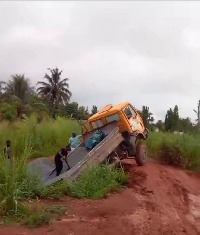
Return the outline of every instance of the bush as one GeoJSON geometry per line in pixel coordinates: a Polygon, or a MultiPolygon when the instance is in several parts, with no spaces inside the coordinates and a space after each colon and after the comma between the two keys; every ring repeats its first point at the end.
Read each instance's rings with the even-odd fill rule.
{"type": "Polygon", "coordinates": [[[79,179],[72,183],[68,182],[68,189],[69,195],[80,198],[90,198],[94,199],[99,198],[103,198],[107,193],[117,189],[121,187],[121,185],[125,185],[126,184],[128,180],[128,176],[126,175],[122,169],[111,169],[106,165],[99,165],[101,166],[93,167],[88,167],[82,174],[79,179]]]}
{"type": "Polygon", "coordinates": [[[200,170],[200,134],[191,134],[185,133],[182,135],[175,134],[169,133],[150,133],[149,137],[147,140],[147,146],[148,150],[153,158],[155,158],[167,164],[172,165],[177,165],[183,168],[195,170],[200,170]]]}

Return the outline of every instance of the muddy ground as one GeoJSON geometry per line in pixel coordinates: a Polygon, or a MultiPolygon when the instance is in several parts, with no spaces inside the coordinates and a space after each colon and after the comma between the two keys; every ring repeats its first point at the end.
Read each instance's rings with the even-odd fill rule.
{"type": "Polygon", "coordinates": [[[84,199],[80,200],[67,197],[63,198],[62,201],[42,202],[41,203],[61,204],[66,205],[70,208],[66,214],[58,221],[54,221],[49,225],[45,225],[39,228],[33,229],[29,229],[19,226],[0,226],[0,235],[92,235],[151,235],[187,235],[195,235],[200,234],[200,175],[187,172],[167,166],[160,165],[150,160],[144,167],[137,167],[134,162],[128,161],[125,168],[130,172],[131,179],[128,187],[110,195],[106,198],[101,200],[88,200],[84,199]]]}

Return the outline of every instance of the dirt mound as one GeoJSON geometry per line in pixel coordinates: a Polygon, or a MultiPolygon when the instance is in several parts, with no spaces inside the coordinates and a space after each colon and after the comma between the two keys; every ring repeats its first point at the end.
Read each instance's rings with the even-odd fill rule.
{"type": "Polygon", "coordinates": [[[49,226],[44,226],[37,229],[29,230],[23,227],[8,227],[0,226],[0,235],[17,235],[26,234],[37,235],[41,234],[56,235],[60,234],[67,235],[108,235],[112,234],[119,235],[181,235],[196,235],[200,234],[200,179],[194,173],[190,173],[170,167],[160,165],[150,161],[145,166],[141,167],[136,166],[133,160],[123,163],[125,170],[130,174],[130,181],[128,187],[108,196],[107,198],[100,200],[75,199],[67,197],[57,203],[62,204],[66,205],[71,208],[61,220],[55,221],[49,226]]]}

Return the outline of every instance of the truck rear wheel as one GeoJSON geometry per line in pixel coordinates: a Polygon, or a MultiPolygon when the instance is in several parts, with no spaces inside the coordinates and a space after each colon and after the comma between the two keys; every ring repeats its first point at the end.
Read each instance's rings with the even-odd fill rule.
{"type": "Polygon", "coordinates": [[[139,143],[136,147],[136,154],[135,159],[138,166],[143,166],[145,164],[147,157],[147,149],[145,144],[141,143],[139,143]]]}

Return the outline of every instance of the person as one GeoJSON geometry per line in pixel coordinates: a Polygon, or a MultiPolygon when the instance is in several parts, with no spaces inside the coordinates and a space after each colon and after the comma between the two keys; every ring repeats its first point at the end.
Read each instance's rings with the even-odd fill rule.
{"type": "Polygon", "coordinates": [[[77,147],[78,147],[80,139],[82,136],[83,135],[75,135],[77,134],[73,132],[72,135],[69,140],[69,146],[71,147],[71,151],[72,151],[77,147]]]}
{"type": "Polygon", "coordinates": [[[4,155],[7,159],[10,164],[11,162],[11,142],[12,141],[8,140],[6,141],[6,145],[4,149],[4,155]]]}
{"type": "MultiPolygon", "coordinates": [[[[67,156],[68,154],[68,148],[67,150],[68,145],[66,148],[61,148],[57,153],[55,156],[54,160],[55,162],[55,166],[56,166],[54,170],[52,171],[50,175],[52,175],[55,170],[56,172],[56,176],[59,176],[63,168],[63,162],[67,156]]],[[[71,168],[66,160],[66,163],[68,167],[69,170],[71,168]]]]}

